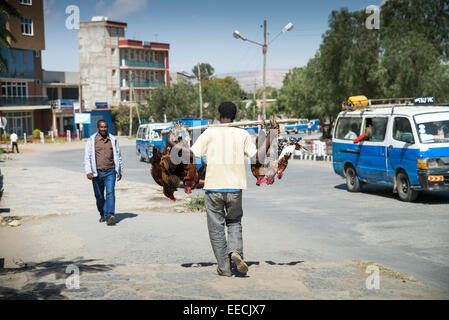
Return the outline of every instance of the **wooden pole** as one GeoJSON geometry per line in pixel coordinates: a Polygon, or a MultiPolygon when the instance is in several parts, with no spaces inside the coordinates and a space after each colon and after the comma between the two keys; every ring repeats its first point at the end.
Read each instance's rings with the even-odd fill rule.
{"type": "MultiPolygon", "coordinates": [[[[220,124],[215,124],[207,125],[192,127],[188,127],[185,129],[189,131],[206,129],[210,127],[232,127],[251,126],[268,124],[270,122],[268,121],[262,121],[258,120],[256,121],[247,121],[230,123],[220,124]]],[[[300,120],[298,119],[285,119],[281,120],[277,120],[277,123],[280,124],[292,123],[296,123],[300,120]]],[[[160,133],[162,134],[166,134],[170,132],[170,130],[164,130],[160,133]]]]}

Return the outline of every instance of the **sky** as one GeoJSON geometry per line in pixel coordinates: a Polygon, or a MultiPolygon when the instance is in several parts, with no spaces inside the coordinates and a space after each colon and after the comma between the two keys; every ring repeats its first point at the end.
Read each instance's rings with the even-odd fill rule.
{"type": "Polygon", "coordinates": [[[382,0],[189,0],[44,0],[45,32],[46,49],[42,55],[43,69],[54,71],[79,71],[77,30],[66,29],[66,19],[70,16],[65,12],[68,6],[75,5],[80,9],[80,21],[90,21],[93,16],[106,16],[110,20],[128,23],[125,33],[126,38],[145,41],[170,43],[170,72],[191,72],[193,66],[199,62],[212,64],[217,74],[246,71],[261,70],[263,66],[262,48],[252,43],[233,38],[233,33],[236,29],[247,38],[260,43],[263,43],[263,21],[267,20],[268,42],[277,35],[287,23],[292,22],[294,26],[292,30],[281,34],[268,46],[267,59],[267,69],[288,69],[305,66],[310,58],[314,56],[321,43],[322,35],[328,27],[328,18],[332,10],[338,10],[344,7],[352,11],[365,9],[368,5],[381,5],[382,0]]]}

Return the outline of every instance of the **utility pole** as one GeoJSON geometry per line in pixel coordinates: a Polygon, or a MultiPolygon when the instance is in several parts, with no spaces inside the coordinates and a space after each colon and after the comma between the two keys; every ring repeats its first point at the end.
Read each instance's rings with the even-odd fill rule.
{"type": "Polygon", "coordinates": [[[256,120],[257,120],[256,111],[257,100],[256,99],[256,78],[254,78],[254,89],[253,98],[254,102],[253,109],[253,114],[256,120]]]}
{"type": "Polygon", "coordinates": [[[132,110],[134,98],[133,96],[134,90],[133,72],[131,71],[129,71],[130,77],[130,92],[129,115],[129,135],[130,139],[132,135],[132,110]]]}
{"type": "Polygon", "coordinates": [[[200,116],[201,120],[203,118],[202,101],[202,91],[201,82],[201,78],[200,63],[198,63],[198,72],[199,88],[199,93],[200,109],[200,116]]]}
{"type": "Polygon", "coordinates": [[[266,117],[266,63],[267,43],[267,22],[268,21],[264,20],[264,36],[263,53],[263,118],[265,121],[266,117]]]}

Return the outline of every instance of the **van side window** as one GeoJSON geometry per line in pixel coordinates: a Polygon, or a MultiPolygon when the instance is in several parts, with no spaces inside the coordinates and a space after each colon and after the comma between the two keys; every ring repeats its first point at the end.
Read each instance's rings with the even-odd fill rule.
{"type": "Polygon", "coordinates": [[[348,140],[352,140],[351,141],[355,139],[359,136],[361,128],[362,120],[361,118],[349,117],[345,118],[340,118],[337,124],[335,136],[336,139],[348,140]]]}
{"type": "Polygon", "coordinates": [[[366,133],[367,138],[365,139],[368,141],[376,142],[380,142],[384,141],[388,122],[388,118],[386,117],[375,117],[371,118],[366,118],[365,120],[364,133],[366,133]]]}
{"type": "Polygon", "coordinates": [[[409,119],[402,117],[397,117],[394,119],[393,130],[393,139],[404,142],[409,143],[414,143],[413,133],[411,125],[409,119]]]}

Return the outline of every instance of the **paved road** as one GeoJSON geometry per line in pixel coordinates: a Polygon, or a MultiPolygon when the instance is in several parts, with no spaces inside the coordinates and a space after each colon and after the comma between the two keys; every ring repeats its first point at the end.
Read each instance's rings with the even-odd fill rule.
{"type": "MultiPolygon", "coordinates": [[[[417,203],[402,203],[394,196],[389,188],[367,185],[361,194],[347,193],[343,180],[334,174],[330,163],[293,160],[290,164],[283,179],[270,186],[257,187],[253,178],[248,171],[249,188],[244,193],[244,238],[246,259],[253,261],[272,261],[276,263],[294,263],[300,261],[313,262],[347,260],[373,261],[409,275],[449,292],[449,193],[424,194],[417,203]]],[[[92,256],[116,263],[196,263],[214,260],[207,237],[204,215],[139,215],[128,212],[129,216],[115,228],[114,234],[98,237],[91,221],[87,223],[93,213],[82,213],[85,225],[73,226],[81,220],[75,216],[65,219],[62,223],[77,229],[77,236],[83,238],[92,256]],[[114,251],[107,250],[109,242],[114,244],[114,251]],[[161,229],[158,224],[170,227],[161,229]]],[[[76,149],[45,153],[29,153],[22,156],[23,165],[30,167],[53,167],[82,173],[83,150],[76,149]]],[[[125,168],[125,181],[155,185],[149,173],[149,165],[137,160],[132,142],[122,139],[122,151],[125,168]]]]}

